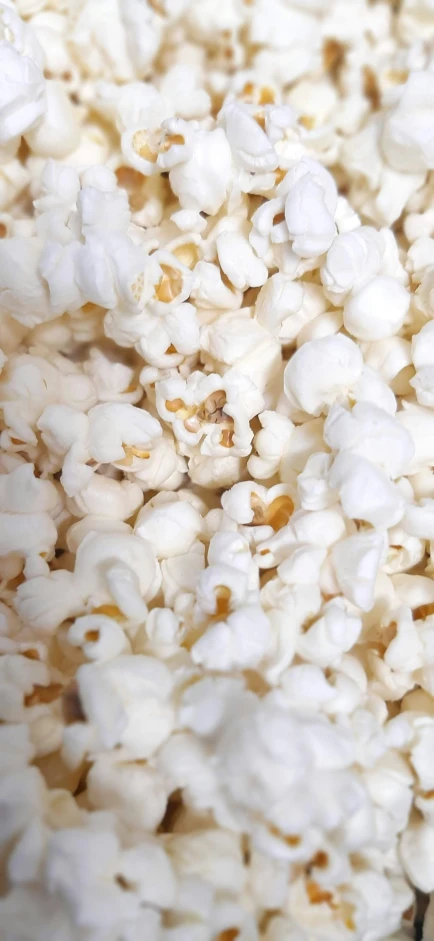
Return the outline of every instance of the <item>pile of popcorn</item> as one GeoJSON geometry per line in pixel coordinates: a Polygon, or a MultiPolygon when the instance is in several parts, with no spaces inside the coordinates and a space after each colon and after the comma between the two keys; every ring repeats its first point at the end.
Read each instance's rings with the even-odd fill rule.
{"type": "Polygon", "coordinates": [[[425,912],[424,941],[434,940],[434,1],[418,0],[0,0],[0,776],[1,940],[10,941],[406,941],[425,912]]]}

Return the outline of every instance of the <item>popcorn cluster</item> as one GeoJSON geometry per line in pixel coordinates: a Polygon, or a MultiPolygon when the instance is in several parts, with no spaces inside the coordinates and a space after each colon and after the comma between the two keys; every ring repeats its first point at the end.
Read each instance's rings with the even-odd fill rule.
{"type": "Polygon", "coordinates": [[[1,941],[406,941],[426,899],[425,941],[434,940],[434,172],[434,3],[425,0],[0,0],[0,856],[4,878],[0,900],[1,941]]]}

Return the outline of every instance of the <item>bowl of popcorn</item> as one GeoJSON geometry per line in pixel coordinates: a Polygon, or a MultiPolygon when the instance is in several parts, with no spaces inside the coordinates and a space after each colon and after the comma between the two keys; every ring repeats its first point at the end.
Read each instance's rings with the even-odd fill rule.
{"type": "Polygon", "coordinates": [[[0,751],[1,941],[409,941],[434,939],[434,752],[434,177],[434,2],[422,0],[0,0],[0,751]]]}

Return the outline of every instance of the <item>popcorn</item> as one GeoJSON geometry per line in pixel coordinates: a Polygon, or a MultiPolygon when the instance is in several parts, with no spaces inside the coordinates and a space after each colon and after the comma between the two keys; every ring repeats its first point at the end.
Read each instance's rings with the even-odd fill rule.
{"type": "Polygon", "coordinates": [[[327,337],[306,343],[293,355],[285,369],[284,378],[284,391],[292,407],[316,416],[325,411],[339,396],[344,394],[361,377],[363,362],[362,354],[354,342],[339,334],[335,337],[327,337]]]}
{"type": "Polygon", "coordinates": [[[146,411],[124,403],[109,403],[96,406],[89,412],[89,425],[88,442],[89,452],[94,460],[101,463],[126,461],[128,467],[134,464],[134,456],[146,460],[146,449],[154,438],[160,437],[162,433],[158,421],[146,411]]]}
{"type": "Polygon", "coordinates": [[[7,156],[13,157],[20,144],[21,135],[27,131],[31,130],[43,115],[46,109],[46,85],[43,74],[43,55],[42,50],[31,28],[21,20],[9,2],[3,2],[0,7],[1,53],[3,82],[0,107],[2,116],[0,136],[0,145],[7,156]]]}
{"type": "Polygon", "coordinates": [[[433,243],[434,226],[431,127],[430,2],[405,0],[400,5],[336,0],[219,0],[4,0],[0,5],[0,52],[6,77],[0,93],[0,438],[0,801],[6,823],[0,839],[5,882],[0,913],[8,937],[141,941],[292,941],[405,939],[414,920],[414,891],[432,893],[434,657],[433,243]]]}
{"type": "Polygon", "coordinates": [[[359,402],[350,412],[337,404],[331,408],[324,427],[324,437],[329,446],[338,450],[348,451],[361,457],[365,457],[383,469],[393,480],[408,471],[414,459],[414,446],[403,420],[405,413],[400,412],[397,419],[370,403],[359,402]]]}
{"type": "Polygon", "coordinates": [[[180,377],[161,381],[156,386],[156,405],[160,417],[172,426],[175,435],[181,446],[181,453],[194,455],[193,448],[199,446],[200,453],[214,457],[243,457],[250,453],[253,435],[249,421],[262,409],[263,401],[262,396],[252,381],[235,370],[230,370],[222,377],[214,373],[207,376],[195,371],[185,380],[180,377]]]}
{"type": "Polygon", "coordinates": [[[367,532],[351,536],[336,543],[332,550],[332,558],[337,580],[345,597],[363,611],[369,611],[373,606],[375,581],[378,573],[381,557],[384,550],[384,537],[380,534],[367,532]]]}
{"type": "Polygon", "coordinates": [[[430,861],[431,845],[433,837],[433,828],[421,819],[415,819],[410,822],[400,842],[400,856],[406,872],[408,876],[417,887],[426,892],[431,892],[433,879],[432,867],[430,861]]]}
{"type": "Polygon", "coordinates": [[[300,164],[289,171],[279,187],[279,192],[286,196],[285,205],[285,218],[294,253],[303,258],[310,258],[321,254],[329,248],[336,233],[334,218],[337,205],[337,194],[333,178],[321,165],[307,158],[302,158],[300,164]]]}
{"type": "Polygon", "coordinates": [[[404,287],[392,278],[383,276],[374,278],[363,288],[358,292],[352,295],[351,299],[345,303],[344,312],[344,325],[348,332],[362,340],[377,340],[397,333],[403,324],[409,308],[410,298],[404,287]]]}
{"type": "Polygon", "coordinates": [[[164,816],[167,798],[164,780],[155,770],[132,761],[112,760],[111,756],[102,754],[93,764],[89,773],[88,794],[92,807],[109,810],[118,813],[126,826],[138,827],[142,830],[153,831],[164,816]],[[129,799],[125,799],[127,793],[129,799]]]}
{"type": "Polygon", "coordinates": [[[360,519],[370,523],[376,528],[389,528],[399,522],[404,513],[404,501],[396,486],[389,481],[385,473],[362,457],[343,451],[336,458],[331,468],[329,478],[331,487],[338,493],[345,515],[350,519],[360,519]]]}
{"type": "Polygon", "coordinates": [[[119,481],[109,477],[95,474],[90,479],[88,484],[77,494],[68,500],[68,507],[75,516],[84,518],[89,514],[111,519],[126,520],[133,516],[142,505],[143,499],[143,493],[139,485],[132,481],[126,480],[119,481]]]}
{"type": "Polygon", "coordinates": [[[37,423],[47,406],[62,402],[78,410],[85,412],[96,403],[96,393],[92,381],[85,376],[79,366],[60,356],[50,358],[24,353],[18,353],[10,358],[0,378],[0,400],[9,434],[21,442],[36,444],[37,423]]]}
{"type": "Polygon", "coordinates": [[[344,601],[338,598],[327,603],[324,607],[324,612],[322,616],[312,623],[308,630],[298,638],[296,648],[298,653],[303,659],[322,667],[327,667],[339,665],[342,655],[352,648],[357,641],[362,628],[362,620],[346,611],[344,601]]]}
{"type": "Polygon", "coordinates": [[[28,130],[26,134],[26,141],[36,155],[46,157],[62,158],[74,151],[79,144],[80,136],[79,125],[76,118],[75,110],[61,84],[51,81],[45,83],[45,109],[42,118],[35,128],[28,130]]]}
{"type": "Polygon", "coordinates": [[[221,268],[228,279],[239,290],[245,291],[250,287],[258,287],[265,283],[268,273],[265,264],[255,256],[254,252],[248,243],[241,235],[234,232],[226,231],[217,237],[216,244],[218,258],[221,268]]]}
{"type": "MultiPolygon", "coordinates": [[[[232,168],[231,153],[226,136],[221,128],[210,131],[193,129],[191,148],[185,145],[182,133],[180,146],[175,146],[176,156],[171,157],[170,166],[169,180],[174,194],[178,197],[181,208],[199,213],[216,214],[221,208],[227,196],[232,176],[232,168]]],[[[159,165],[165,170],[167,168],[162,159],[159,165]]],[[[168,127],[170,137],[171,131],[168,127]]]]}
{"type": "Polygon", "coordinates": [[[267,617],[259,605],[241,606],[228,616],[226,621],[219,620],[210,627],[192,647],[192,660],[210,670],[227,671],[237,669],[247,669],[256,667],[263,658],[269,645],[270,631],[267,617]]]}
{"type": "Polygon", "coordinates": [[[97,615],[89,615],[77,618],[68,631],[68,640],[70,644],[81,648],[84,654],[89,660],[104,661],[117,656],[129,650],[129,645],[122,629],[114,619],[99,614],[97,615]]]}
{"type": "Polygon", "coordinates": [[[202,518],[191,502],[176,500],[152,507],[152,500],[138,514],[135,525],[135,533],[152,544],[158,559],[166,559],[189,551],[202,529],[202,518]]]}
{"type": "Polygon", "coordinates": [[[78,691],[84,714],[93,728],[96,747],[109,750],[118,744],[125,747],[129,756],[138,759],[149,758],[168,737],[173,727],[174,715],[170,700],[172,681],[168,668],[154,659],[137,654],[133,656],[123,655],[99,664],[84,664],[77,672],[78,691]]]}
{"type": "Polygon", "coordinates": [[[276,373],[281,367],[281,356],[280,345],[276,339],[271,337],[252,317],[249,308],[239,312],[223,314],[216,322],[201,329],[200,341],[203,352],[210,354],[218,370],[225,373],[228,366],[233,366],[235,370],[247,377],[254,375],[257,388],[262,394],[275,380],[276,373]]]}
{"type": "Polygon", "coordinates": [[[256,120],[249,108],[238,101],[229,100],[224,106],[221,115],[225,128],[228,141],[233,155],[239,167],[249,172],[275,170],[279,161],[274,148],[268,138],[266,132],[256,120]]]}
{"type": "Polygon", "coordinates": [[[419,71],[411,74],[397,97],[395,107],[390,110],[384,124],[381,140],[381,148],[388,162],[393,169],[405,172],[416,173],[430,169],[434,160],[430,147],[430,138],[425,129],[429,123],[433,98],[432,75],[428,72],[419,71]]]}
{"type": "Polygon", "coordinates": [[[16,605],[19,615],[37,630],[52,632],[66,618],[83,613],[88,607],[91,611],[106,605],[115,605],[125,617],[140,621],[145,618],[147,611],[143,596],[151,597],[158,587],[159,577],[154,556],[150,546],[135,536],[118,532],[114,551],[114,536],[110,531],[100,533],[91,529],[78,546],[74,573],[62,570],[51,572],[45,575],[37,575],[24,582],[17,593],[16,605]]]}
{"type": "Polygon", "coordinates": [[[321,269],[321,278],[328,295],[332,301],[339,301],[350,293],[357,292],[374,278],[380,275],[395,277],[402,283],[406,282],[405,272],[399,262],[397,246],[389,229],[383,229],[379,232],[371,226],[359,226],[352,231],[337,235],[328,252],[325,265],[321,269]]]}
{"type": "Polygon", "coordinates": [[[121,82],[126,82],[142,75],[148,69],[159,46],[159,21],[152,8],[144,7],[137,2],[117,4],[111,0],[105,0],[103,8],[94,0],[85,0],[77,10],[71,10],[70,17],[71,32],[68,40],[85,76],[104,77],[121,82]],[[104,29],[104,24],[109,24],[109,28],[104,29]]]}

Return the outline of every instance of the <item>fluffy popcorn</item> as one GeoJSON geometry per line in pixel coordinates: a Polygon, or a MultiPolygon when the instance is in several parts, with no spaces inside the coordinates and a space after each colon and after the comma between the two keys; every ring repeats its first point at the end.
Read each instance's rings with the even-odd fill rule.
{"type": "Polygon", "coordinates": [[[128,404],[112,403],[95,406],[89,413],[89,451],[94,460],[103,463],[128,460],[130,448],[132,458],[143,456],[139,453],[135,455],[135,450],[139,451],[146,450],[153,438],[157,438],[162,434],[158,421],[144,410],[140,410],[128,404]]]}
{"type": "Polygon", "coordinates": [[[71,645],[81,648],[87,659],[100,661],[111,659],[128,650],[129,644],[122,629],[115,620],[104,615],[86,615],[75,620],[68,632],[68,640],[71,645]]]}
{"type": "Polygon", "coordinates": [[[51,406],[45,409],[38,422],[38,426],[46,442],[57,454],[65,457],[62,476],[63,485],[68,496],[74,497],[91,484],[93,473],[93,466],[108,463],[119,464],[131,472],[140,471],[150,456],[154,441],[161,437],[162,431],[159,421],[145,411],[126,403],[109,402],[91,408],[87,416],[60,406],[51,406]],[[65,418],[70,418],[66,430],[63,424],[65,418]]]}
{"type": "Polygon", "coordinates": [[[336,399],[345,394],[350,387],[357,382],[362,373],[363,359],[361,352],[354,342],[339,333],[336,337],[327,337],[305,343],[292,357],[285,369],[284,378],[284,390],[291,406],[313,415],[319,415],[332,405],[336,399]]]}
{"type": "Polygon", "coordinates": [[[392,278],[384,276],[380,276],[373,279],[357,293],[353,293],[350,299],[345,303],[344,312],[344,325],[348,332],[359,339],[374,341],[397,333],[403,324],[410,304],[410,296],[403,286],[392,278]]]}
{"type": "Polygon", "coordinates": [[[324,438],[329,446],[337,450],[348,451],[361,457],[365,457],[384,470],[393,480],[408,471],[414,459],[414,445],[403,421],[404,413],[395,418],[382,409],[370,403],[359,402],[349,411],[337,404],[331,408],[324,427],[324,438]]]}
{"type": "Polygon", "coordinates": [[[10,938],[123,941],[403,941],[419,923],[419,893],[432,893],[434,628],[434,337],[431,35],[434,31],[431,0],[402,0],[401,4],[312,0],[4,0],[0,5],[1,116],[0,149],[0,743],[1,862],[5,874],[0,916],[10,938]]]}
{"type": "Polygon", "coordinates": [[[1,35],[0,44],[1,68],[3,77],[0,110],[2,116],[0,138],[0,145],[8,156],[13,156],[19,145],[22,134],[31,130],[44,114],[46,109],[46,85],[43,74],[43,52],[31,27],[20,19],[11,3],[5,1],[0,8],[0,23],[1,35]]]}
{"type": "Polygon", "coordinates": [[[127,763],[123,760],[113,760],[111,756],[102,754],[92,766],[89,776],[88,794],[92,807],[116,812],[127,826],[138,827],[142,830],[151,831],[155,828],[164,816],[167,797],[164,779],[154,769],[132,762],[127,763]]]}
{"type": "Polygon", "coordinates": [[[92,382],[79,367],[62,356],[46,357],[25,353],[18,353],[8,359],[7,367],[3,371],[0,378],[0,399],[6,426],[11,437],[30,444],[36,444],[36,424],[47,405],[64,403],[75,409],[85,412],[96,403],[96,392],[92,382]]]}
{"type": "Polygon", "coordinates": [[[35,128],[28,131],[26,135],[26,140],[35,155],[46,157],[62,158],[74,151],[79,144],[80,136],[79,124],[76,119],[74,110],[62,85],[54,81],[46,82],[45,93],[45,113],[35,128]]]}
{"type": "Polygon", "coordinates": [[[291,339],[296,336],[303,324],[323,312],[323,303],[320,291],[314,293],[310,304],[311,297],[308,286],[304,286],[287,276],[278,273],[273,275],[268,279],[260,293],[256,305],[256,314],[258,321],[272,333],[282,339],[291,339]]]}
{"type": "Polygon", "coordinates": [[[262,394],[271,383],[281,367],[281,352],[279,342],[260,326],[248,308],[239,312],[223,314],[217,322],[202,328],[200,338],[202,350],[210,354],[220,372],[226,372],[227,367],[233,366],[235,370],[247,377],[254,376],[255,385],[262,394]]]}
{"type": "Polygon", "coordinates": [[[337,193],[333,178],[321,165],[304,157],[298,166],[290,170],[280,185],[279,192],[285,196],[285,219],[294,252],[303,259],[323,254],[330,246],[336,233],[334,218],[337,205],[337,193]]]}
{"type": "Polygon", "coordinates": [[[297,645],[297,652],[306,660],[320,666],[330,666],[338,663],[344,653],[351,649],[360,634],[362,626],[360,618],[350,614],[345,610],[345,606],[340,599],[328,602],[325,606],[323,615],[310,626],[309,630],[298,638],[297,645]]]}
{"type": "Polygon", "coordinates": [[[346,516],[350,519],[360,519],[370,523],[376,528],[388,528],[400,521],[404,512],[404,501],[397,487],[389,480],[384,472],[360,456],[343,451],[336,458],[330,471],[329,479],[331,487],[337,492],[346,516]]]}
{"type": "Polygon", "coordinates": [[[135,534],[153,544],[158,559],[165,559],[188,552],[202,529],[202,519],[196,508],[187,500],[176,500],[152,506],[152,500],[141,510],[137,517],[135,525],[135,534]]]}
{"type": "Polygon", "coordinates": [[[123,655],[98,664],[84,664],[77,672],[78,691],[84,713],[92,728],[96,747],[110,750],[117,744],[125,747],[130,757],[139,759],[149,757],[169,735],[173,725],[174,715],[170,700],[172,681],[169,670],[156,660],[138,654],[134,656],[123,655]]]}
{"type": "Polygon", "coordinates": [[[178,199],[182,209],[192,211],[197,214],[203,213],[214,214],[221,209],[228,192],[232,176],[232,168],[231,153],[228,141],[221,128],[210,131],[194,129],[192,134],[191,147],[185,145],[181,134],[181,145],[173,147],[177,153],[167,166],[160,162],[163,169],[170,169],[169,177],[171,186],[178,199]]]}
{"type": "Polygon", "coordinates": [[[375,582],[379,568],[381,556],[384,549],[384,539],[381,534],[367,532],[351,536],[336,543],[332,551],[332,558],[337,580],[345,597],[364,611],[368,611],[373,607],[375,582]]]}
{"type": "Polygon", "coordinates": [[[385,121],[381,138],[381,148],[388,162],[393,169],[405,172],[416,173],[431,169],[434,157],[432,150],[432,143],[429,131],[430,116],[432,111],[434,88],[430,72],[419,71],[411,74],[405,84],[398,93],[396,102],[389,112],[385,121]]]}
{"type": "Polygon", "coordinates": [[[143,500],[143,493],[138,484],[128,480],[118,481],[110,477],[94,474],[85,488],[68,501],[68,507],[75,516],[84,517],[89,514],[111,519],[127,520],[141,507],[143,500]]]}
{"type": "Polygon", "coordinates": [[[414,819],[410,824],[402,838],[400,846],[400,853],[405,870],[408,876],[417,887],[426,892],[432,892],[433,873],[430,859],[433,828],[422,820],[414,819]]]}
{"type": "Polygon", "coordinates": [[[94,0],[84,0],[77,9],[73,9],[70,14],[71,34],[69,40],[74,54],[78,59],[84,76],[107,77],[120,82],[130,81],[145,72],[159,48],[159,38],[158,19],[152,8],[145,7],[134,0],[130,3],[105,0],[103,7],[94,0]]]}
{"type": "Polygon", "coordinates": [[[199,664],[210,670],[228,671],[229,670],[254,668],[259,664],[267,650],[270,636],[270,630],[268,620],[266,615],[259,606],[248,605],[240,607],[228,616],[226,621],[218,621],[212,625],[192,647],[192,658],[194,662],[199,664]]]}
{"type": "Polygon", "coordinates": [[[91,528],[78,547],[74,573],[62,569],[42,575],[36,575],[21,586],[16,598],[16,607],[21,617],[35,629],[43,632],[55,630],[65,618],[96,609],[112,606],[127,618],[140,621],[147,613],[144,596],[151,597],[158,588],[159,580],[155,557],[151,548],[145,541],[127,533],[100,532],[91,528]],[[116,541],[116,550],[114,550],[114,537],[116,541]]]}
{"type": "Polygon", "coordinates": [[[207,376],[195,371],[185,380],[180,377],[161,381],[156,385],[156,406],[161,418],[172,426],[182,453],[194,455],[193,449],[199,447],[200,453],[214,457],[243,457],[250,453],[253,434],[249,421],[262,410],[263,400],[258,389],[250,379],[234,370],[230,370],[222,377],[214,373],[207,376]]]}
{"type": "Polygon", "coordinates": [[[239,290],[245,291],[249,287],[258,287],[265,283],[268,273],[265,264],[255,256],[254,252],[248,243],[240,234],[233,232],[224,232],[217,237],[216,245],[218,258],[221,268],[229,280],[239,290]]]}
{"type": "Polygon", "coordinates": [[[384,250],[384,241],[381,234],[370,226],[360,226],[351,232],[338,235],[328,251],[325,265],[321,268],[321,278],[330,299],[338,301],[350,292],[357,290],[380,272],[384,250]]]}

